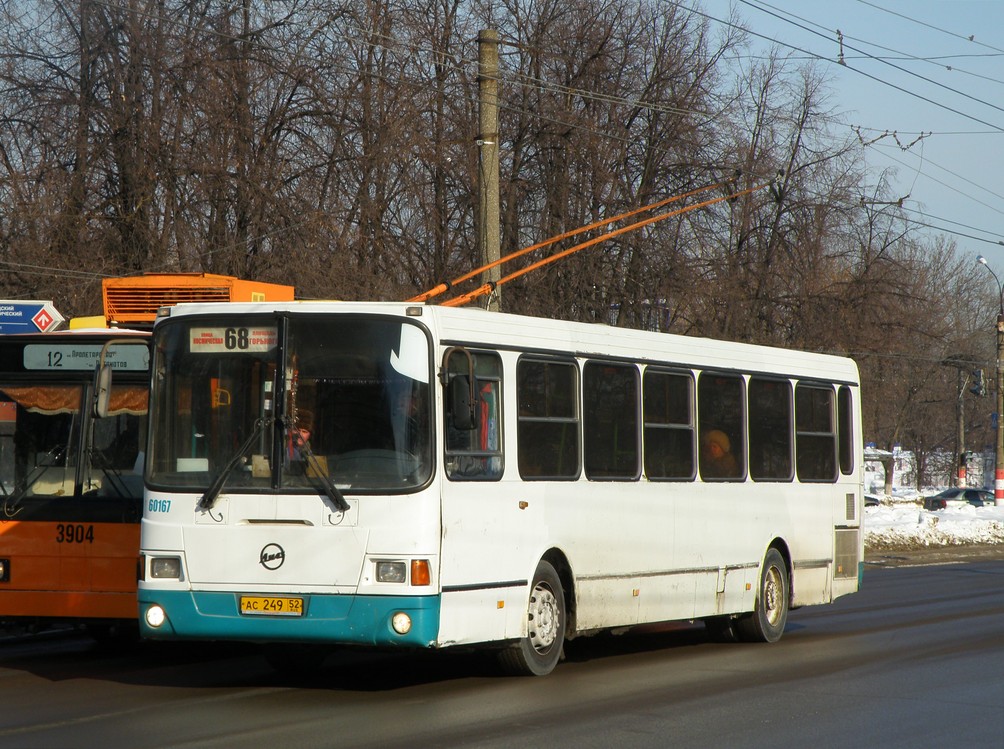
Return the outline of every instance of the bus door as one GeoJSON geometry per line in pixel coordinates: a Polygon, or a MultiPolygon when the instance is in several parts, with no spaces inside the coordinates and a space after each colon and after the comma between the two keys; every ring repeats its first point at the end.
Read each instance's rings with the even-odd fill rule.
{"type": "Polygon", "coordinates": [[[441,373],[444,433],[444,479],[442,491],[443,535],[441,569],[443,600],[441,638],[451,641],[470,642],[488,634],[493,640],[520,637],[525,615],[528,575],[532,575],[543,534],[541,507],[524,492],[522,482],[504,481],[502,361],[498,353],[452,348],[445,351],[441,373]]]}

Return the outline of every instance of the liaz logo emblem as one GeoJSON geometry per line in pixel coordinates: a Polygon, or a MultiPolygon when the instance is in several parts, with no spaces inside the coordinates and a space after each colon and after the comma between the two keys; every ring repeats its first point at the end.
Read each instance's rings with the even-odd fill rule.
{"type": "Polygon", "coordinates": [[[279,544],[271,543],[263,547],[260,553],[259,563],[265,568],[269,570],[275,570],[282,566],[285,558],[285,553],[283,549],[279,544]]]}

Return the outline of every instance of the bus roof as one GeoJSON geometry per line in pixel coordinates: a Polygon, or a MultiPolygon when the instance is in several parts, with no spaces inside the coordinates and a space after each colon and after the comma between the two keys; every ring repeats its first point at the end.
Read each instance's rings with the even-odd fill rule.
{"type": "Polygon", "coordinates": [[[344,313],[388,314],[421,320],[445,343],[593,357],[613,357],[645,362],[671,364],[696,368],[783,374],[825,380],[858,383],[857,364],[848,357],[777,347],[617,327],[600,323],[573,322],[490,311],[474,307],[457,308],[398,302],[296,301],[284,303],[181,304],[164,311],[167,317],[215,314],[233,315],[284,312],[307,314],[344,313]]]}

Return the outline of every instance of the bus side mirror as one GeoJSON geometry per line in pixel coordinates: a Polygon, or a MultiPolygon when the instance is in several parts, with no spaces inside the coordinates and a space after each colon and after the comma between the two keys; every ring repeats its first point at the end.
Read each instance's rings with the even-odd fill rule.
{"type": "Polygon", "coordinates": [[[467,350],[460,346],[448,348],[444,354],[440,377],[444,387],[447,415],[451,426],[458,431],[469,431],[478,428],[478,400],[476,394],[476,384],[473,355],[467,350]],[[462,366],[460,372],[451,372],[450,363],[453,356],[463,356],[466,367],[462,366]]]}
{"type": "Polygon", "coordinates": [[[108,416],[110,401],[112,378],[112,368],[107,365],[103,365],[96,368],[93,407],[93,415],[98,418],[103,418],[108,416]]]}
{"type": "Polygon", "coordinates": [[[450,379],[449,390],[449,411],[451,424],[455,430],[468,431],[478,428],[476,403],[472,398],[471,379],[466,375],[455,375],[450,379]]]}
{"type": "Polygon", "coordinates": [[[112,380],[112,366],[106,363],[106,359],[112,346],[122,344],[148,346],[146,339],[130,338],[115,338],[106,341],[102,347],[95,370],[94,385],[91,408],[92,415],[97,418],[103,418],[108,416],[110,408],[112,380]]]}

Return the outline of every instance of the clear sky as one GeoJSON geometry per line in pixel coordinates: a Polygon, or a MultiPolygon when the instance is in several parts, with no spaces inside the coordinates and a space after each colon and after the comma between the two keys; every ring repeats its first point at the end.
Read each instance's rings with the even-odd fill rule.
{"type": "Polygon", "coordinates": [[[962,253],[984,254],[1000,276],[1004,270],[1004,0],[700,0],[689,5],[711,17],[712,26],[726,21],[733,6],[752,35],[754,50],[773,45],[796,60],[812,58],[819,61],[821,73],[831,78],[838,132],[860,128],[866,160],[874,172],[892,167],[897,171],[892,185],[912,220],[930,226],[922,231],[951,235],[962,253]]]}

